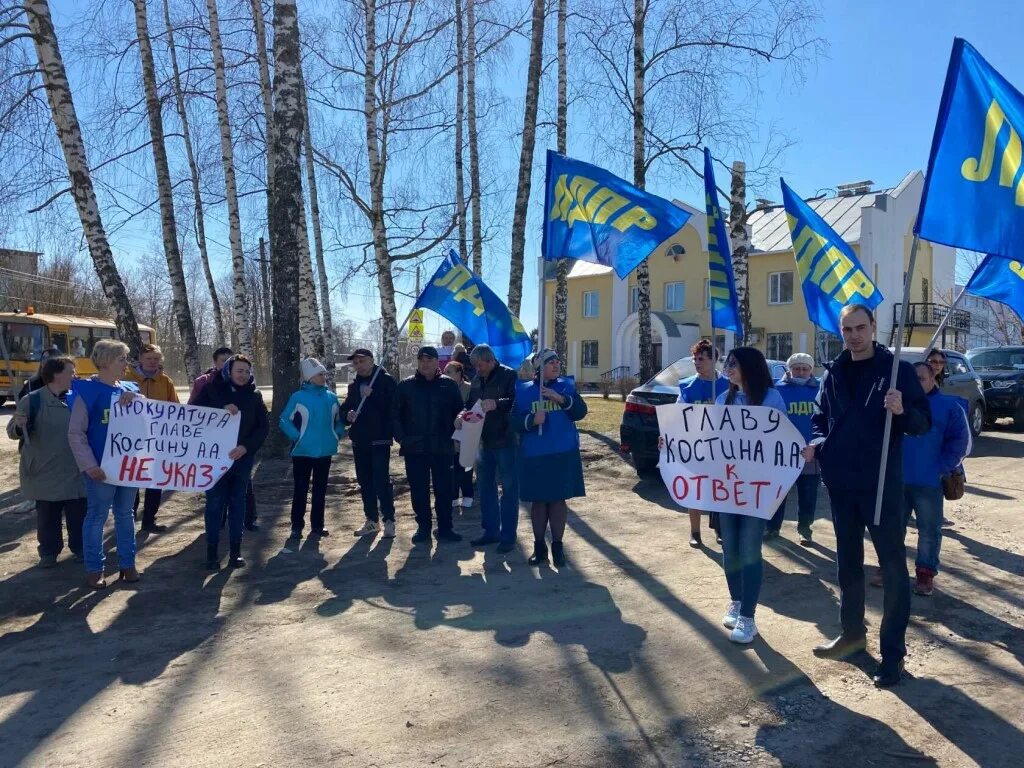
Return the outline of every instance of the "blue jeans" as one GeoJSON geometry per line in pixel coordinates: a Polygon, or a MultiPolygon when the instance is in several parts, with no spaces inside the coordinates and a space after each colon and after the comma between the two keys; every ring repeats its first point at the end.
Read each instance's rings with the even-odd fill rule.
{"type": "Polygon", "coordinates": [[[720,513],[720,533],[722,538],[723,556],[723,565],[728,585],[731,600],[740,602],[740,616],[753,618],[757,606],[763,575],[763,568],[761,548],[766,523],[764,519],[738,514],[720,513]]]}
{"type": "Polygon", "coordinates": [[[916,567],[927,569],[934,573],[938,573],[942,533],[943,507],[943,493],[941,487],[916,486],[906,485],[904,489],[904,526],[906,526],[912,511],[916,514],[918,536],[917,555],[915,563],[916,567]]]}
{"type": "MultiPolygon", "coordinates": [[[[795,485],[798,497],[798,528],[810,529],[814,520],[821,477],[817,474],[803,474],[797,477],[795,485]]],[[[773,517],[769,522],[767,528],[776,532],[781,529],[786,510],[786,498],[784,497],[782,503],[773,517]]]]}
{"type": "Polygon", "coordinates": [[[134,568],[136,551],[134,511],[134,503],[137,493],[137,488],[117,486],[96,481],[83,474],[87,498],[87,509],[83,527],[83,551],[87,573],[100,573],[104,570],[105,555],[103,547],[103,532],[109,513],[113,509],[119,569],[134,568]]]}
{"type": "Polygon", "coordinates": [[[485,537],[499,538],[501,542],[515,543],[519,512],[519,499],[517,457],[517,448],[514,444],[499,448],[483,448],[477,465],[477,482],[481,508],[481,522],[485,537]],[[499,477],[502,485],[502,492],[499,505],[498,485],[499,477]]]}
{"type": "Polygon", "coordinates": [[[205,522],[207,542],[208,547],[216,547],[219,541],[223,511],[227,507],[229,542],[233,544],[240,543],[246,511],[246,491],[249,484],[253,461],[253,456],[247,454],[234,463],[215,485],[206,492],[205,522]]]}

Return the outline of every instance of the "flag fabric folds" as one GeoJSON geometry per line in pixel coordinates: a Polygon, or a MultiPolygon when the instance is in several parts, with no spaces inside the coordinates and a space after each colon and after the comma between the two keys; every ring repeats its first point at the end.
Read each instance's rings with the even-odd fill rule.
{"type": "Polygon", "coordinates": [[[709,263],[709,298],[712,328],[735,331],[738,340],[742,340],[742,328],[728,236],[719,203],[710,151],[705,147],[704,156],[705,203],[707,219],[709,263]]]}
{"type": "Polygon", "coordinates": [[[438,268],[418,298],[414,308],[428,309],[444,317],[477,343],[489,343],[498,361],[510,367],[518,367],[532,352],[532,343],[520,320],[512,314],[506,305],[480,278],[473,274],[455,251],[451,251],[438,268]]]}
{"type": "Polygon", "coordinates": [[[622,280],[657,248],[682,228],[690,217],[689,212],[664,199],[643,191],[597,166],[571,159],[549,150],[547,154],[547,164],[542,252],[544,260],[564,258],[583,260],[611,267],[622,280]]]}
{"type": "Polygon", "coordinates": [[[965,40],[957,38],[954,43],[937,119],[915,233],[930,241],[1009,258],[1019,251],[1024,238],[1024,175],[1022,165],[1022,137],[1024,133],[1024,96],[1004,78],[965,40]]]}
{"type": "Polygon", "coordinates": [[[993,300],[1004,304],[1014,311],[1019,318],[1024,322],[1024,262],[988,255],[975,270],[965,288],[966,292],[975,296],[993,300]]]}
{"type": "Polygon", "coordinates": [[[780,180],[784,205],[790,229],[797,269],[809,318],[817,326],[836,335],[840,336],[839,313],[847,304],[861,303],[874,310],[883,300],[883,296],[863,270],[855,253],[830,226],[787,185],[784,180],[780,180]]]}

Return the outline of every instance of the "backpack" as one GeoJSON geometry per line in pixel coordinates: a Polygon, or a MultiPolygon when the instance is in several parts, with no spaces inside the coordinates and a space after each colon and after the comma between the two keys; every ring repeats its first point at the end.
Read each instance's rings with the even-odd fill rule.
{"type": "Polygon", "coordinates": [[[28,394],[29,408],[29,412],[27,422],[22,432],[23,437],[19,438],[18,447],[19,452],[21,451],[25,441],[24,435],[31,433],[34,428],[36,419],[41,408],[41,398],[42,390],[34,390],[28,394]]]}

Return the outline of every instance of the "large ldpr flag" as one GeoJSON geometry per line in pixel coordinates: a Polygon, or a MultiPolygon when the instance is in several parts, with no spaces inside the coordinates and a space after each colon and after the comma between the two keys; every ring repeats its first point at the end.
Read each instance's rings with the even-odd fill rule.
{"type": "Polygon", "coordinates": [[[489,343],[498,361],[513,368],[520,365],[533,350],[529,335],[518,318],[512,314],[506,305],[480,278],[473,274],[455,251],[451,251],[438,268],[418,298],[414,308],[428,309],[444,317],[477,343],[489,343]]]}
{"type": "Polygon", "coordinates": [[[599,167],[571,159],[549,150],[547,156],[544,223],[542,249],[543,259],[550,260],[565,258],[583,260],[611,267],[622,280],[659,246],[679,231],[690,217],[689,212],[664,199],[648,193],[599,167]]]}
{"type": "Polygon", "coordinates": [[[719,203],[710,151],[704,148],[704,159],[705,203],[707,220],[709,264],[709,298],[712,328],[730,330],[736,333],[737,339],[742,340],[742,327],[731,257],[730,245],[719,203]]]}
{"type": "Polygon", "coordinates": [[[874,310],[882,301],[884,297],[863,270],[855,253],[830,226],[787,185],[784,180],[780,180],[784,205],[791,233],[795,259],[809,318],[816,326],[840,336],[839,315],[844,306],[855,303],[863,304],[874,310]]]}
{"type": "Polygon", "coordinates": [[[1022,137],[1024,133],[1024,96],[1004,78],[965,40],[957,38],[954,43],[935,129],[915,233],[930,241],[1010,258],[1019,253],[1024,239],[1024,169],[1022,165],[1022,137]]]}
{"type": "Polygon", "coordinates": [[[974,272],[965,289],[967,293],[979,297],[993,300],[1004,304],[1014,311],[1019,318],[1024,322],[1024,262],[988,255],[974,272]]]}

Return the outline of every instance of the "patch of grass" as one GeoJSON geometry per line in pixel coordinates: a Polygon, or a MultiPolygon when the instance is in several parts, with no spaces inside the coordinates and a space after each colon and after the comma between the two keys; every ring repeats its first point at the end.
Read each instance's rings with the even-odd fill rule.
{"type": "Polygon", "coordinates": [[[605,433],[611,433],[617,436],[621,422],[624,405],[621,399],[614,398],[605,400],[601,397],[587,397],[588,415],[576,425],[581,430],[588,430],[605,433]]]}

